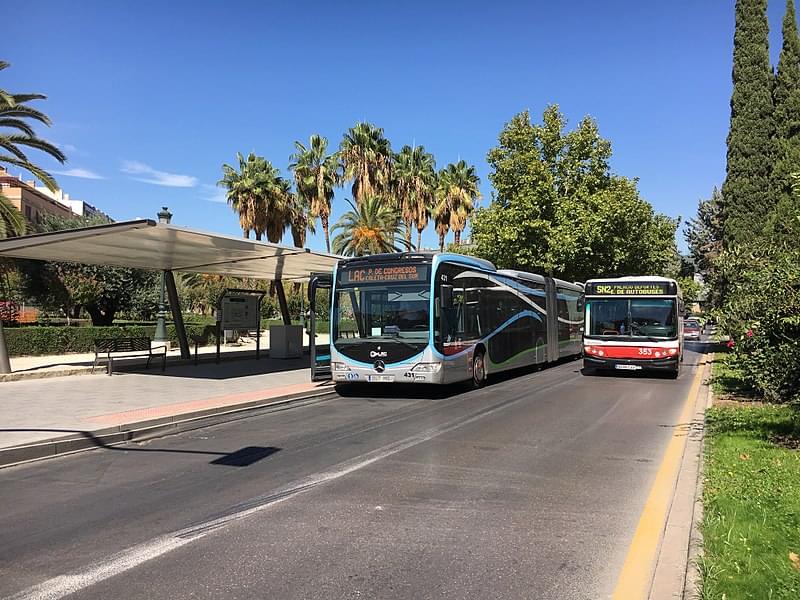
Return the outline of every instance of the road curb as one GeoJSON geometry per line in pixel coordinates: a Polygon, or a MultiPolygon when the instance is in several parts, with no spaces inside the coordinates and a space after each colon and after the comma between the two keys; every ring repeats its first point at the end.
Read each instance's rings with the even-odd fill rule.
{"type": "Polygon", "coordinates": [[[705,433],[704,423],[710,389],[709,382],[711,362],[707,360],[703,363],[703,382],[695,398],[691,421],[687,427],[687,438],[657,558],[648,600],[693,600],[696,596],[697,582],[697,552],[702,541],[699,532],[699,523],[702,516],[702,491],[703,449],[705,433]]]}
{"type": "Polygon", "coordinates": [[[336,395],[335,391],[331,388],[317,391],[306,391],[266,400],[255,400],[232,405],[189,412],[178,415],[128,423],[91,431],[81,431],[31,444],[4,448],[0,448],[0,469],[74,453],[109,447],[132,441],[143,441],[180,433],[253,416],[264,413],[291,408],[306,401],[317,402],[336,395]]]}
{"type": "MultiPolygon", "coordinates": [[[[77,375],[88,375],[92,374],[92,370],[90,366],[79,366],[77,367],[68,367],[56,369],[33,371],[21,371],[4,374],[0,374],[0,383],[6,382],[32,380],[77,375]]],[[[94,374],[104,374],[106,370],[96,370],[94,374]]]]}

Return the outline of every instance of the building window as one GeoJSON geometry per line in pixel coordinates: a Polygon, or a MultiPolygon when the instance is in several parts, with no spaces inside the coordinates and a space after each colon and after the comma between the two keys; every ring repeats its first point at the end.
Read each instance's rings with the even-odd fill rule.
{"type": "Polygon", "coordinates": [[[25,207],[25,215],[26,217],[29,221],[32,220],[32,214],[31,207],[27,205],[25,207]]]}

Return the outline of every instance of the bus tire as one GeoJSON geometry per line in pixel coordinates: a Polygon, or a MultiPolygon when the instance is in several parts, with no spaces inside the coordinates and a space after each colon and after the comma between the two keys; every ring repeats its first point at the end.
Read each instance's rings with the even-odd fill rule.
{"type": "Polygon", "coordinates": [[[486,381],[485,353],[481,349],[474,351],[472,362],[472,386],[477,389],[485,385],[486,381]]]}

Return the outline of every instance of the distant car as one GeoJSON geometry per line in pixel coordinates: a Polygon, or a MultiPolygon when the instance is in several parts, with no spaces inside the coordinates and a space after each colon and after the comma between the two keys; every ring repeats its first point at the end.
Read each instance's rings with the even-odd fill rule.
{"type": "Polygon", "coordinates": [[[701,328],[700,323],[696,320],[692,319],[688,319],[684,321],[684,339],[695,340],[699,340],[701,335],[701,328]]]}

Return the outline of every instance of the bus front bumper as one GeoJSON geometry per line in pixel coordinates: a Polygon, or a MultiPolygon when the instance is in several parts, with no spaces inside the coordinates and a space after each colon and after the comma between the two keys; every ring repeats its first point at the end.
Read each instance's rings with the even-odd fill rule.
{"type": "Polygon", "coordinates": [[[384,371],[378,372],[371,368],[362,368],[350,366],[348,370],[332,370],[332,379],[336,383],[443,383],[443,371],[441,367],[434,371],[422,371],[414,368],[414,364],[395,367],[387,365],[384,371]]]}
{"type": "Polygon", "coordinates": [[[584,356],[584,367],[590,369],[627,370],[631,371],[640,370],[650,370],[677,371],[679,364],[679,360],[677,356],[663,359],[632,359],[610,358],[600,359],[588,356],[584,356]]]}

